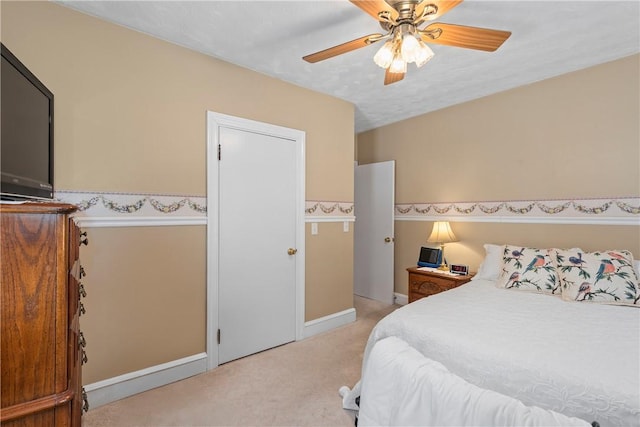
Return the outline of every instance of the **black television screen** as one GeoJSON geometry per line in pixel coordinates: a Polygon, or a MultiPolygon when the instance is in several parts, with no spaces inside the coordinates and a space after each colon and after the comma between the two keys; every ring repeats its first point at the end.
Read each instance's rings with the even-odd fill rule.
{"type": "Polygon", "coordinates": [[[1,102],[0,109],[0,192],[3,199],[53,198],[53,95],[37,77],[2,44],[1,46],[0,93],[1,102]]]}

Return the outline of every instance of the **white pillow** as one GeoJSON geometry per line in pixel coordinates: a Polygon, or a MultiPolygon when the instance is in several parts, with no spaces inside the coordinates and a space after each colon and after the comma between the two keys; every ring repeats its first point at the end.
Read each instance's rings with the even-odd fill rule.
{"type": "Polygon", "coordinates": [[[480,265],[477,273],[472,280],[485,280],[494,281],[498,279],[500,272],[500,268],[502,264],[502,260],[504,245],[486,244],[484,246],[486,255],[483,261],[480,265]]]}

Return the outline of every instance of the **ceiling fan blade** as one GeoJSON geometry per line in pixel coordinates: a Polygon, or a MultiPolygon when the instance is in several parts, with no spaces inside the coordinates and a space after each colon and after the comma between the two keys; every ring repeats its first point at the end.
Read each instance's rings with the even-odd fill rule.
{"type": "Polygon", "coordinates": [[[385,37],[383,34],[371,34],[348,42],[302,57],[306,61],[312,63],[318,62],[327,59],[364,47],[374,43],[385,37]]]}
{"type": "Polygon", "coordinates": [[[388,85],[402,80],[404,77],[405,73],[392,73],[387,69],[385,73],[384,85],[388,85]]]}
{"type": "Polygon", "coordinates": [[[419,31],[422,40],[426,43],[432,43],[493,52],[500,47],[512,32],[506,31],[441,23],[432,23],[424,29],[419,31]]]}
{"type": "Polygon", "coordinates": [[[379,20],[379,12],[384,11],[388,12],[392,18],[392,19],[396,19],[398,15],[396,11],[387,3],[383,0],[350,0],[351,3],[358,7],[366,13],[373,17],[374,19],[379,20]]]}
{"type": "Polygon", "coordinates": [[[446,13],[464,1],[462,0],[424,0],[416,6],[416,16],[420,17],[427,6],[432,5],[436,5],[437,11],[424,17],[416,22],[417,25],[425,21],[430,21],[439,18],[446,13]]]}

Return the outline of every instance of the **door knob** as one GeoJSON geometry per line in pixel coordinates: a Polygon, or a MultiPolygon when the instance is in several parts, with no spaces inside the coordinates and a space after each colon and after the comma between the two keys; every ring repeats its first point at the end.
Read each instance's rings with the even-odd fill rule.
{"type": "Polygon", "coordinates": [[[289,256],[290,255],[293,255],[297,253],[297,249],[293,248],[289,248],[287,252],[289,256]]]}
{"type": "Polygon", "coordinates": [[[384,239],[385,243],[389,243],[393,241],[393,238],[389,237],[387,237],[384,239]]]}

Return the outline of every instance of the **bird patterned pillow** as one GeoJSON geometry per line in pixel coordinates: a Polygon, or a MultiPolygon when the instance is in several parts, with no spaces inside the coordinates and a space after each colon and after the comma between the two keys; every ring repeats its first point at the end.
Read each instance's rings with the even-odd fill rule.
{"type": "Polygon", "coordinates": [[[640,306],[640,288],[631,253],[624,250],[614,250],[590,253],[584,252],[579,249],[565,250],[552,249],[553,255],[560,282],[563,300],[570,301],[584,301],[611,304],[640,306]]]}
{"type": "Polygon", "coordinates": [[[559,284],[555,266],[549,254],[547,249],[526,248],[518,246],[506,245],[503,251],[501,272],[496,283],[497,287],[560,295],[559,284]]]}

